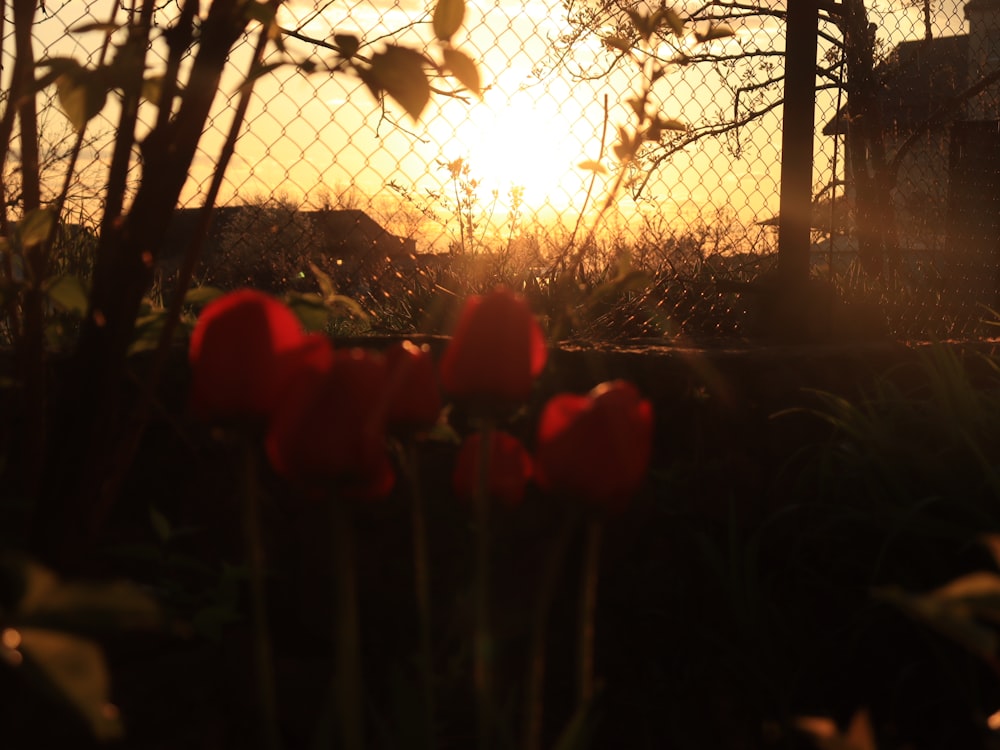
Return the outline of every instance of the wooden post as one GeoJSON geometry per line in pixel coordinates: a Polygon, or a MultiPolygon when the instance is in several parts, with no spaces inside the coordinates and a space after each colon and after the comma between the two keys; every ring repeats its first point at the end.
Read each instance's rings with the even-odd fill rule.
{"type": "Polygon", "coordinates": [[[815,90],[818,31],[818,0],[789,0],[787,13],[784,100],[782,143],[778,252],[778,269],[781,285],[785,290],[805,284],[809,276],[809,263],[813,158],[813,147],[815,132],[815,90]]]}

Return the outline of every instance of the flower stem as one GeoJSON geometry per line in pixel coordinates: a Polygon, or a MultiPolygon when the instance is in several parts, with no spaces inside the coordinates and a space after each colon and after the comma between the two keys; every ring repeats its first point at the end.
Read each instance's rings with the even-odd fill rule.
{"type": "Polygon", "coordinates": [[[336,690],[341,732],[341,747],[345,750],[362,750],[364,745],[363,708],[363,690],[360,648],[360,630],[354,537],[349,508],[338,498],[334,498],[333,506],[334,554],[336,567],[338,631],[336,635],[336,665],[337,683],[336,690]]]}
{"type": "Polygon", "coordinates": [[[524,709],[523,750],[540,750],[543,725],[544,689],[546,658],[546,631],[549,613],[569,544],[577,527],[578,516],[574,513],[567,515],[550,550],[538,589],[535,614],[533,619],[524,709]]]}
{"type": "Polygon", "coordinates": [[[599,520],[591,519],[588,524],[586,536],[581,582],[579,650],[579,689],[578,700],[580,709],[585,709],[594,698],[594,658],[595,624],[600,552],[602,540],[602,525],[599,520]]]}
{"type": "Polygon", "coordinates": [[[412,501],[413,549],[414,559],[415,589],[419,617],[420,637],[419,646],[423,686],[427,748],[432,748],[434,744],[434,717],[433,664],[431,631],[430,577],[429,573],[426,522],[420,485],[416,444],[411,440],[406,447],[406,468],[410,485],[412,501]]]}
{"type": "Polygon", "coordinates": [[[265,745],[270,750],[279,750],[282,744],[279,733],[275,679],[267,610],[266,589],[266,570],[261,533],[256,453],[253,444],[240,434],[239,441],[243,465],[243,514],[246,551],[248,558],[252,614],[253,647],[258,695],[261,712],[260,719],[265,745]]]}
{"type": "Polygon", "coordinates": [[[478,747],[482,750],[487,750],[491,745],[492,705],[492,652],[493,646],[490,625],[490,573],[489,569],[490,547],[489,524],[490,506],[489,487],[490,465],[494,432],[492,424],[487,423],[480,431],[480,448],[475,498],[476,533],[475,590],[475,627],[473,647],[474,669],[474,686],[476,695],[478,747]]]}

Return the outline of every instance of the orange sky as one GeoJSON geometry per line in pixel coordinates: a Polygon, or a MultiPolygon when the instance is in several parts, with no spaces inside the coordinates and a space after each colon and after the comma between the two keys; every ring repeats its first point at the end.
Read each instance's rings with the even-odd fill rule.
{"type": "MultiPolygon", "coordinates": [[[[224,200],[280,192],[308,202],[353,183],[370,196],[384,191],[391,180],[421,194],[450,189],[447,171],[436,165],[439,160],[468,159],[473,175],[482,181],[481,197],[496,189],[501,213],[510,186],[523,186],[528,207],[551,206],[573,219],[580,209],[588,175],[574,165],[597,156],[606,95],[611,103],[608,145],[613,141],[614,125],[628,121],[628,112],[621,104],[631,82],[625,77],[577,84],[565,74],[537,79],[532,74],[567,24],[559,0],[470,0],[464,27],[454,42],[478,60],[484,82],[489,88],[483,103],[434,98],[421,122],[414,124],[389,105],[389,113],[400,125],[385,120],[369,92],[354,77],[316,73],[308,77],[290,68],[279,69],[257,83],[257,97],[228,173],[224,200]]],[[[780,119],[771,115],[760,128],[745,133],[741,158],[732,157],[719,142],[705,142],[678,155],[658,173],[646,196],[662,212],[683,222],[727,204],[748,223],[776,213],[780,154],[780,119]]],[[[409,26],[396,40],[419,48],[432,40],[427,6],[414,0],[335,2],[322,15],[313,13],[316,3],[290,0],[280,17],[284,26],[295,26],[307,21],[302,30],[320,39],[347,32],[372,38],[409,26]]],[[[712,78],[687,84],[678,73],[659,84],[665,115],[693,122],[731,108],[731,102],[712,78]]],[[[234,95],[240,81],[235,73],[225,80],[218,115],[204,138],[204,154],[195,165],[184,199],[195,204],[214,167],[213,159],[230,119],[224,101],[234,95]]],[[[39,37],[51,54],[72,55],[81,60],[101,42],[99,33],[65,37],[59,17],[40,24],[39,37]]],[[[920,21],[916,12],[876,3],[872,14],[888,43],[914,33],[920,21]]],[[[736,28],[736,38],[714,45],[764,44],[781,30],[775,22],[736,28]]],[[[817,138],[817,166],[826,168],[829,139],[817,138]]],[[[580,50],[583,62],[602,54],[595,43],[580,50]]],[[[110,3],[94,1],[91,5],[103,20],[110,3]]],[[[961,31],[961,14],[949,16],[952,32],[961,31]]],[[[245,51],[232,56],[235,64],[245,69],[245,51]]],[[[288,43],[294,54],[312,53],[299,44],[288,43]]],[[[626,214],[631,204],[626,195],[620,203],[626,214]]],[[[83,3],[69,3],[75,17],[83,3]]],[[[832,107],[831,94],[817,96],[832,107]]],[[[104,113],[113,118],[113,106],[104,113]]]]}

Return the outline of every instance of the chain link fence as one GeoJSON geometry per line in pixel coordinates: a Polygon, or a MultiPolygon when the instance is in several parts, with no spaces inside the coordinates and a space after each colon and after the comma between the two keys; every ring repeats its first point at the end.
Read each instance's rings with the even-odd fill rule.
{"type": "MultiPolygon", "coordinates": [[[[635,35],[625,4],[533,0],[471,1],[456,45],[478,61],[484,89],[481,101],[445,77],[431,82],[436,92],[422,117],[414,122],[389,100],[378,101],[359,78],[335,72],[334,34],[357,36],[362,56],[390,41],[427,51],[433,41],[429,6],[412,0],[288,1],[278,11],[286,51],[269,59],[278,65],[259,78],[223,188],[199,280],[221,286],[251,284],[268,289],[310,291],[323,279],[360,302],[378,330],[433,330],[442,322],[441,302],[503,280],[533,296],[541,312],[551,307],[560,259],[579,256],[587,298],[575,308],[575,331],[588,337],[744,337],[759,332],[759,300],[776,265],[784,58],[784,6],[717,2],[676,8],[686,23],[682,34],[657,36],[643,59],[619,42],[635,35]],[[620,127],[628,125],[649,57],[667,64],[652,88],[655,106],[685,129],[671,129],[624,167],[614,156],[620,127]],[[613,201],[605,201],[622,168],[627,171],[613,201]]],[[[839,4],[821,12],[817,73],[811,272],[846,301],[840,325],[860,335],[882,332],[908,339],[987,336],[997,290],[999,157],[996,104],[988,88],[968,94],[997,61],[989,31],[1000,37],[988,0],[971,0],[972,32],[961,0],[917,3],[880,1],[867,4],[882,139],[859,141],[847,102],[849,67],[839,4]],[[860,221],[874,179],[892,196],[882,244],[866,254],[860,221]]],[[[35,33],[36,59],[72,57],[84,65],[96,65],[108,26],[129,21],[124,2],[49,0],[40,6],[35,33]]],[[[159,270],[167,283],[214,171],[251,55],[249,42],[233,53],[159,270]]],[[[90,124],[66,214],[73,226],[92,226],[115,133],[115,104],[111,101],[90,124]]],[[[51,98],[42,109],[43,156],[51,175],[58,175],[73,135],[51,98]]],[[[179,11],[175,2],[163,2],[154,20],[162,31],[179,11]]],[[[13,45],[9,20],[3,36],[2,69],[11,69],[13,45]]],[[[166,41],[155,34],[149,64],[166,59],[166,41]]],[[[6,176],[8,198],[18,176],[6,176]]]]}

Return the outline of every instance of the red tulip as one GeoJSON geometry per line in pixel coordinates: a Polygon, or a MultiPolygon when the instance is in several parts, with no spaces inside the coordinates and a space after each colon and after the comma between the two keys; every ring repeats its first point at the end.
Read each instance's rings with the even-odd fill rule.
{"type": "Polygon", "coordinates": [[[307,485],[333,482],[344,491],[367,496],[384,496],[392,488],[392,472],[385,453],[386,369],[383,356],[361,349],[335,351],[324,364],[323,356],[313,356],[309,367],[300,367],[290,382],[288,392],[279,403],[266,439],[266,449],[270,462],[278,474],[307,485]]]}
{"type": "MultiPolygon", "coordinates": [[[[532,474],[532,463],[530,455],[517,438],[503,431],[491,431],[492,444],[487,475],[487,491],[490,497],[510,507],[518,506],[523,499],[525,487],[532,474]]],[[[480,478],[481,433],[473,433],[464,440],[457,457],[453,478],[453,486],[457,496],[465,500],[471,500],[475,495],[480,478]]]]}
{"type": "Polygon", "coordinates": [[[614,510],[622,509],[642,483],[650,461],[652,437],[652,407],[629,382],[618,380],[598,385],[586,396],[561,394],[551,398],[544,408],[539,421],[536,456],[536,480],[543,489],[578,497],[591,504],[614,510]]]}
{"type": "Polygon", "coordinates": [[[452,339],[443,356],[440,367],[442,383],[445,390],[457,399],[473,399],[496,400],[502,403],[514,403],[526,400],[534,382],[544,367],[548,354],[541,328],[524,299],[506,289],[499,288],[486,296],[471,296],[464,304],[452,339]]]}
{"type": "Polygon", "coordinates": [[[192,371],[191,409],[199,418],[208,419],[248,416],[267,417],[273,410],[288,373],[282,356],[300,345],[305,336],[301,323],[294,313],[280,301],[262,292],[247,289],[230,293],[213,300],[201,312],[190,338],[189,359],[192,371]]]}
{"type": "Polygon", "coordinates": [[[385,352],[388,380],[389,398],[387,418],[389,424],[406,429],[429,428],[437,422],[441,408],[441,398],[437,382],[435,366],[427,346],[419,347],[408,340],[389,347],[385,352]]]}

